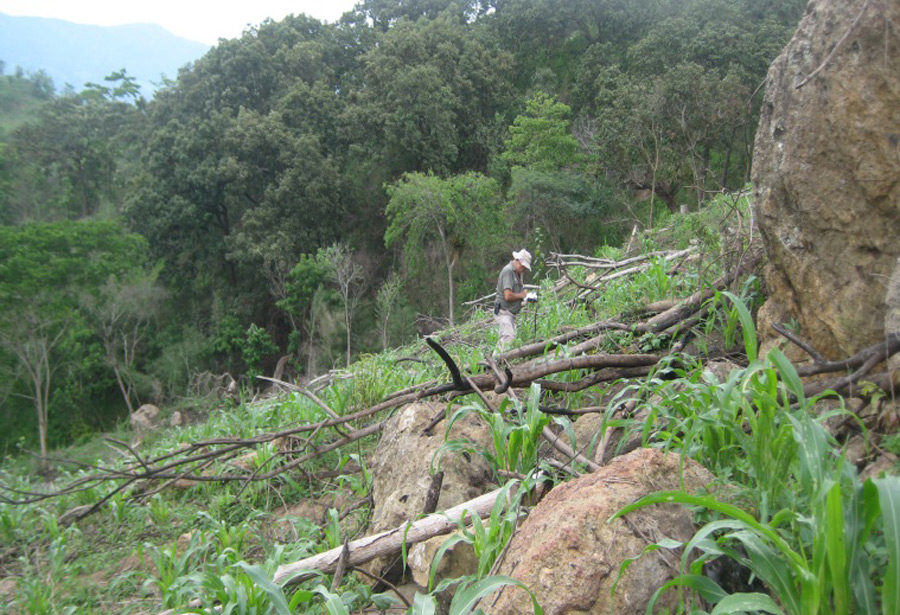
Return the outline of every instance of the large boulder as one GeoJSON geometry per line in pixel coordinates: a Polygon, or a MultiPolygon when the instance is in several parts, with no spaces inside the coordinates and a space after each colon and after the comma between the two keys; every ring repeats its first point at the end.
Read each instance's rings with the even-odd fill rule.
{"type": "Polygon", "coordinates": [[[758,220],[769,261],[766,277],[770,298],[759,314],[762,340],[775,338],[770,323],[795,321],[802,335],[827,358],[847,356],[884,338],[887,282],[895,273],[900,252],[900,37],[900,1],[811,0],[792,40],[770,67],[755,146],[752,176],[758,220]]]}
{"type": "MultiPolygon", "coordinates": [[[[609,523],[608,519],[621,508],[654,491],[683,489],[696,493],[713,479],[711,473],[692,461],[653,449],[638,449],[613,461],[609,466],[554,488],[532,512],[512,539],[507,555],[498,573],[519,579],[533,591],[547,615],[643,615],[653,592],[677,573],[678,556],[671,553],[648,553],[639,558],[620,579],[614,597],[609,594],[623,561],[639,555],[646,546],[665,537],[686,542],[694,533],[690,509],[677,505],[657,505],[641,509],[609,523]]],[[[504,588],[493,606],[488,599],[482,606],[493,615],[518,615],[531,612],[530,598],[520,588],[504,588]]],[[[674,606],[674,595],[664,595],[660,605],[674,606]]]]}
{"type": "MultiPolygon", "coordinates": [[[[431,483],[432,470],[440,469],[444,474],[435,510],[442,511],[477,497],[491,490],[492,469],[481,455],[456,452],[444,452],[435,458],[445,441],[445,423],[441,423],[431,431],[425,432],[433,418],[445,409],[445,404],[421,402],[409,405],[399,410],[385,425],[382,438],[369,463],[373,476],[373,517],[368,533],[372,534],[402,526],[406,522],[415,520],[424,511],[426,495],[431,483]]],[[[483,447],[491,446],[491,435],[484,423],[471,413],[454,424],[448,439],[469,441],[483,447]]],[[[382,572],[390,562],[380,559],[366,567],[374,572],[382,572]]]]}
{"type": "Polygon", "coordinates": [[[160,409],[152,404],[144,404],[137,409],[130,417],[130,425],[133,431],[140,433],[150,431],[156,428],[159,423],[160,409]]]}

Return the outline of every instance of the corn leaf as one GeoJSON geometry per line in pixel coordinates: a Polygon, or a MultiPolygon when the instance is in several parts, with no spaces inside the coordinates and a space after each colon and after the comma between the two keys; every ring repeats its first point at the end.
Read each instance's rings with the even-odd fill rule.
{"type": "Polygon", "coordinates": [[[785,615],[769,595],[758,593],[739,593],[729,595],[722,599],[713,610],[710,615],[724,615],[734,613],[757,612],[764,612],[776,615],[785,615]]]}

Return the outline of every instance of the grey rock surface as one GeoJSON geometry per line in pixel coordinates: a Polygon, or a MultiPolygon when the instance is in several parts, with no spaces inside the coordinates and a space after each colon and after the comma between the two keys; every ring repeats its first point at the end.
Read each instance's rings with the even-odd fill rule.
{"type": "Polygon", "coordinates": [[[769,324],[795,321],[803,337],[828,359],[850,355],[881,340],[885,333],[886,291],[900,252],[900,39],[900,3],[895,0],[811,0],[792,40],[770,67],[755,145],[753,173],[755,207],[768,258],[766,278],[770,299],[760,312],[760,335],[763,340],[776,337],[769,324]]]}

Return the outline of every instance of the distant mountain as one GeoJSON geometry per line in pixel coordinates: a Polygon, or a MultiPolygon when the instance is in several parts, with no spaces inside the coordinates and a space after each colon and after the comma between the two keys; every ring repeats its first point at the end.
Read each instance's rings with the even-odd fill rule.
{"type": "Polygon", "coordinates": [[[12,16],[0,13],[0,59],[5,65],[5,73],[12,73],[18,66],[28,73],[44,70],[53,80],[56,90],[60,93],[68,83],[79,92],[87,81],[107,85],[102,78],[123,68],[141,85],[141,92],[148,100],[159,86],[163,76],[175,80],[179,68],[198,59],[210,49],[209,45],[175,36],[160,26],[149,24],[135,24],[111,27],[83,25],[56,19],[12,16]]]}

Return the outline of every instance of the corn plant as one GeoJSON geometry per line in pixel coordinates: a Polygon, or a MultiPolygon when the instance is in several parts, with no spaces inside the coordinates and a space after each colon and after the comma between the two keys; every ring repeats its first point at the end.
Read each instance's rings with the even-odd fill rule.
{"type": "Polygon", "coordinates": [[[0,503],[0,537],[4,543],[8,544],[26,537],[33,524],[29,518],[33,512],[29,506],[15,505],[0,503]]]}
{"type": "MultiPolygon", "coordinates": [[[[763,493],[754,514],[715,497],[693,495],[678,491],[654,493],[617,512],[613,519],[650,504],[673,502],[702,508],[721,518],[706,523],[683,548],[681,575],[658,590],[656,597],[669,587],[685,587],[695,590],[705,601],[716,605],[714,613],[758,611],[796,615],[876,613],[900,613],[900,480],[896,477],[859,482],[855,470],[839,455],[839,448],[818,420],[811,417],[812,400],[806,400],[798,373],[780,351],[774,348],[763,360],[756,357],[755,335],[747,308],[731,295],[737,308],[750,366],[732,373],[725,383],[681,382],[675,387],[687,392],[691,412],[682,412],[662,436],[667,447],[677,439],[682,452],[721,470],[728,467],[744,468],[728,479],[751,482],[749,490],[763,493]],[[732,558],[764,582],[776,599],[760,593],[729,593],[701,573],[706,562],[719,557],[732,558]],[[871,566],[869,562],[874,553],[882,558],[883,567],[871,566]]],[[[668,542],[653,545],[651,549],[673,547],[668,542]]],[[[673,402],[670,396],[661,405],[673,402]]]]}
{"type": "Polygon", "coordinates": [[[796,456],[797,446],[791,421],[792,405],[798,405],[805,410],[812,407],[819,399],[804,399],[802,385],[795,370],[780,351],[774,348],[764,360],[757,359],[756,336],[751,315],[741,300],[729,293],[723,293],[733,302],[750,364],[746,369],[733,370],[721,383],[711,372],[702,370],[687,358],[678,359],[682,366],[673,366],[672,361],[664,362],[650,382],[650,394],[659,401],[650,410],[650,417],[643,427],[644,444],[676,450],[698,461],[723,478],[743,486],[745,495],[755,502],[764,520],[768,518],[770,510],[780,508],[788,496],[784,479],[796,456]]]}
{"type": "Polygon", "coordinates": [[[476,515],[471,517],[471,530],[467,527],[469,523],[465,514],[458,521],[458,532],[446,540],[436,552],[429,574],[429,596],[417,596],[413,608],[409,611],[411,615],[421,615],[435,612],[433,595],[442,592],[455,585],[457,588],[451,601],[450,613],[456,615],[467,615],[474,612],[479,600],[507,585],[514,585],[522,588],[530,594],[535,615],[543,612],[532,592],[521,582],[504,576],[490,575],[497,560],[505,549],[517,525],[523,496],[534,484],[530,479],[521,483],[515,480],[509,481],[502,487],[487,519],[483,520],[476,515]],[[476,573],[462,578],[446,579],[434,587],[435,575],[442,559],[449,550],[460,543],[470,545],[478,560],[476,573]]]}
{"type": "Polygon", "coordinates": [[[436,590],[441,591],[449,585],[462,582],[466,583],[487,577],[494,563],[505,547],[517,525],[522,495],[527,489],[521,487],[517,489],[518,481],[511,480],[504,485],[498,495],[486,523],[476,515],[469,518],[464,513],[458,521],[458,532],[446,540],[437,551],[431,566],[429,576],[429,589],[434,589],[434,578],[441,561],[447,552],[458,544],[463,543],[471,546],[478,560],[478,565],[475,575],[469,578],[444,581],[436,590]],[[471,532],[467,527],[471,523],[471,532]]]}
{"type": "Polygon", "coordinates": [[[168,521],[171,515],[172,511],[170,504],[160,494],[156,494],[150,499],[149,506],[150,512],[153,519],[158,525],[165,525],[168,521]]]}
{"type": "Polygon", "coordinates": [[[649,614],[661,593],[672,586],[684,586],[696,590],[706,601],[717,605],[714,613],[762,611],[775,614],[804,615],[866,613],[891,615],[900,611],[900,506],[900,477],[889,477],[848,485],[832,478],[820,485],[809,516],[784,511],[769,523],[762,523],[743,509],[708,496],[698,496],[676,491],[651,494],[617,512],[614,518],[648,505],[663,503],[678,503],[705,508],[725,518],[705,524],[683,547],[682,575],[660,587],[647,609],[649,614]],[[703,564],[715,557],[727,557],[736,561],[762,580],[777,599],[777,603],[768,595],[756,593],[729,594],[710,578],[702,576],[703,564]],[[881,571],[870,565],[868,551],[884,550],[888,564],[881,571]],[[780,523],[789,519],[799,532],[786,538],[780,523]],[[695,552],[701,553],[695,561],[690,561],[695,552]],[[880,521],[881,533],[875,531],[880,521]]]}
{"type": "Polygon", "coordinates": [[[155,570],[149,573],[138,571],[132,573],[144,578],[144,589],[154,588],[160,593],[162,605],[167,608],[173,608],[189,602],[194,584],[193,574],[202,570],[208,554],[208,547],[204,542],[200,532],[193,534],[189,544],[179,555],[177,545],[173,544],[161,548],[148,543],[144,544],[141,556],[145,552],[149,554],[155,570]]]}
{"type": "Polygon", "coordinates": [[[182,611],[186,613],[208,614],[214,609],[224,615],[252,613],[259,615],[292,615],[303,605],[309,604],[318,597],[322,598],[330,615],[350,615],[340,596],[330,592],[321,585],[312,590],[300,588],[294,591],[290,596],[286,596],[283,588],[275,584],[271,579],[271,572],[261,565],[253,565],[240,561],[229,567],[224,573],[208,572],[194,576],[202,590],[203,608],[182,611]]]}
{"type": "MultiPolygon", "coordinates": [[[[507,398],[502,401],[497,412],[487,410],[477,402],[457,409],[448,421],[444,438],[448,438],[453,425],[459,420],[471,414],[479,416],[489,427],[492,438],[492,448],[487,449],[468,441],[456,440],[446,440],[436,455],[437,460],[445,451],[460,451],[475,452],[482,455],[491,465],[496,472],[500,470],[528,475],[539,465],[539,447],[541,435],[551,421],[551,417],[539,410],[540,392],[540,385],[532,384],[528,402],[524,409],[507,398]]],[[[563,427],[571,432],[568,423],[562,422],[563,427]]]]}
{"type": "Polygon", "coordinates": [[[373,478],[372,472],[368,468],[363,457],[357,454],[349,454],[341,457],[336,470],[341,470],[351,461],[355,463],[361,470],[358,474],[354,473],[342,474],[337,477],[337,481],[339,488],[343,489],[348,487],[359,497],[363,497],[370,493],[372,488],[373,478]]]}
{"type": "MultiPolygon", "coordinates": [[[[32,615],[54,615],[56,612],[54,605],[53,587],[38,577],[32,576],[28,576],[22,578],[18,583],[17,596],[15,601],[12,606],[20,606],[23,612],[32,615]]],[[[67,611],[72,614],[74,607],[67,611]]]]}
{"type": "Polygon", "coordinates": [[[243,559],[244,546],[252,532],[251,522],[260,514],[253,514],[247,519],[237,524],[232,525],[225,521],[216,519],[207,513],[201,511],[197,513],[197,518],[201,521],[205,531],[202,535],[200,541],[205,543],[210,542],[214,545],[216,556],[226,556],[230,564],[243,559]]]}
{"type": "MultiPolygon", "coordinates": [[[[511,577],[500,575],[495,575],[481,580],[456,592],[449,607],[449,615],[470,615],[483,613],[477,606],[481,599],[507,586],[519,587],[528,593],[532,602],[532,615],[543,615],[543,610],[533,593],[525,584],[511,577]]],[[[412,607],[407,611],[407,615],[436,615],[438,611],[436,599],[433,595],[416,593],[412,607]]]]}

